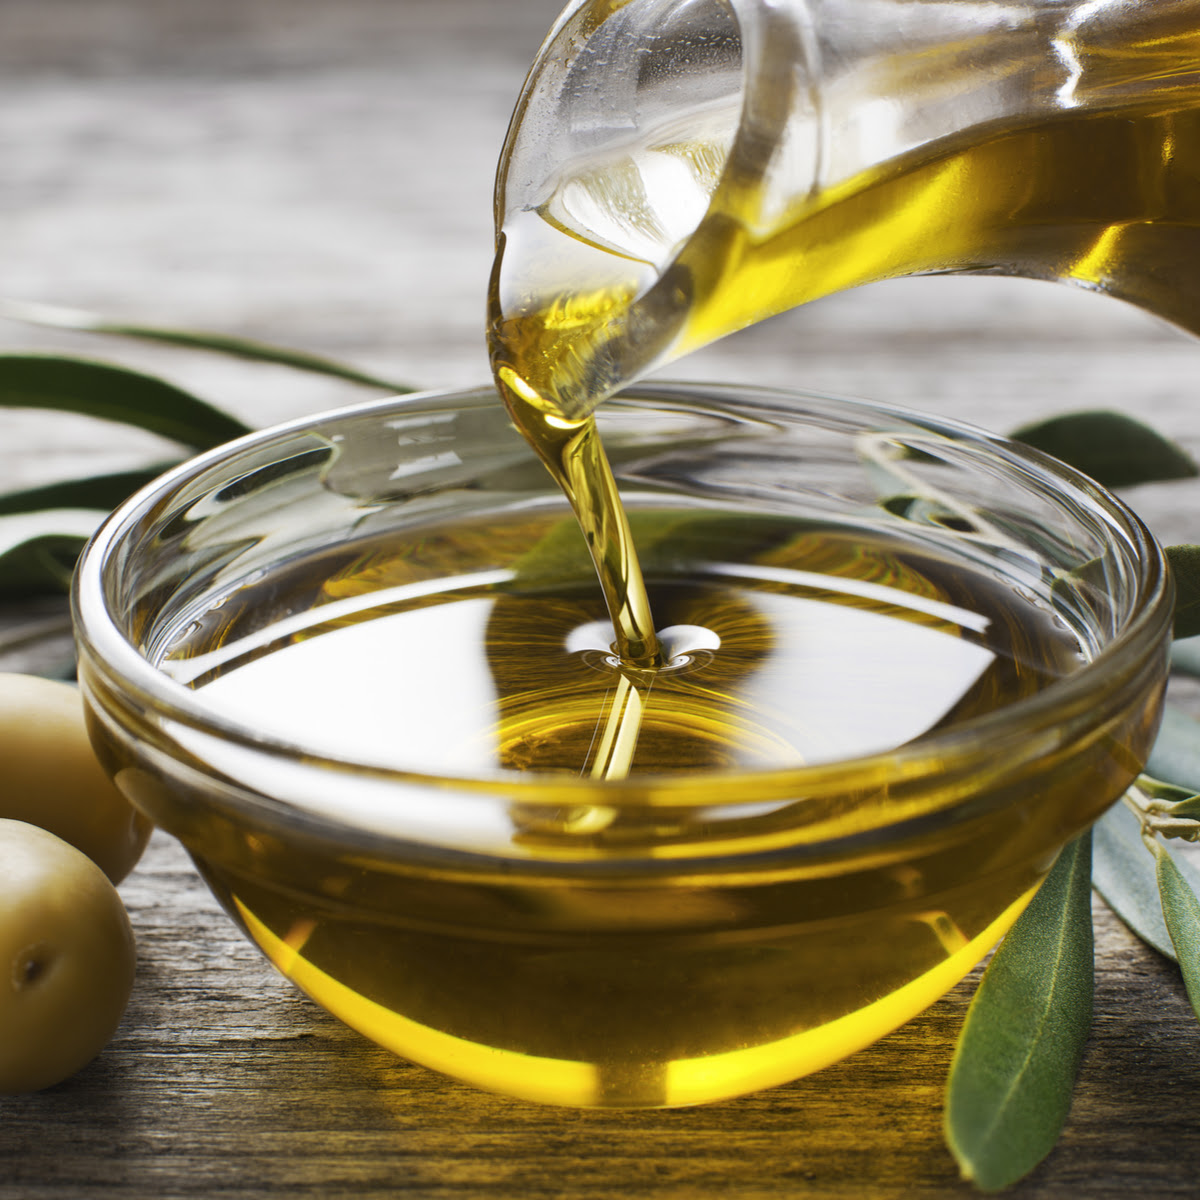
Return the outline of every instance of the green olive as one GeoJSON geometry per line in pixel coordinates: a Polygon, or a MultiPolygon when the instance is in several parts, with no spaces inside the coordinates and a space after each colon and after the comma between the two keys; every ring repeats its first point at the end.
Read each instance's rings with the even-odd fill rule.
{"type": "Polygon", "coordinates": [[[122,1016],[132,988],[135,958],[133,934],[119,895],[104,873],[86,855],[52,834],[25,822],[0,818],[0,1093],[36,1091],[61,1081],[91,1061],[110,1039],[122,1016]]]}
{"type": "Polygon", "coordinates": [[[114,884],[120,881],[139,859],[151,831],[150,822],[135,810],[107,778],[90,748],[79,691],[69,684],[26,675],[0,673],[0,816],[38,825],[77,847],[96,862],[114,884]]]}

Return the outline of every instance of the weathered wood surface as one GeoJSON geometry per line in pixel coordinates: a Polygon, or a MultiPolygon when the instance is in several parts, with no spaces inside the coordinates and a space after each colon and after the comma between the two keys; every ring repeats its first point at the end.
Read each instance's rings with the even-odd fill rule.
{"type": "MultiPolygon", "coordinates": [[[[557,1110],[485,1095],[394,1058],[343,1028],[275,976],[218,910],[181,851],[160,834],[141,868],[122,889],[140,940],[140,984],[120,1032],[103,1056],[76,1078],[41,1095],[0,1101],[0,1195],[18,1197],[348,1196],[621,1198],[916,1197],[969,1196],[940,1141],[940,1091],[969,989],[963,988],[877,1046],[815,1077],[740,1100],[699,1109],[626,1113],[557,1110]]],[[[1200,1092],[1200,1055],[1196,1026],[1169,966],[1133,944],[1112,919],[1101,914],[1097,1027],[1068,1133],[1053,1158],[1014,1194],[1024,1197],[1123,1197],[1133,1188],[1155,1195],[1195,1196],[1196,1144],[1195,1098],[1200,1092]]]]}
{"type": "MultiPolygon", "coordinates": [[[[0,0],[0,294],[101,310],[132,319],[221,329],[354,359],[376,371],[434,387],[483,380],[482,297],[490,256],[490,179],[509,108],[556,0],[0,0]]],[[[883,1043],[811,1079],[708,1109],[626,1114],[556,1111],[483,1095],[391,1057],[341,1027],[276,977],[218,910],[178,847],[160,835],[122,890],[139,936],[140,980],[129,1012],[111,1047],[77,1078],[38,1096],[0,1099],[0,1197],[350,1196],[475,1197],[949,1197],[970,1195],[940,1143],[940,1095],[955,1035],[971,990],[966,985],[883,1043]]],[[[1090,296],[1023,282],[938,279],[893,284],[821,303],[710,350],[670,374],[780,384],[869,396],[956,415],[1001,431],[1037,416],[1082,406],[1129,407],[1194,449],[1200,449],[1199,347],[1132,311],[1090,296]]],[[[1014,1196],[1196,1195],[1200,1164],[1200,1035],[1175,971],[1098,909],[1098,1017],[1069,1129],[1058,1150],[1014,1196]]],[[[171,376],[258,424],[344,402],[363,393],[276,369],[0,325],[0,349],[47,347],[111,357],[171,376]]],[[[81,421],[0,413],[0,485],[135,462],[160,446],[81,421]]],[[[1191,484],[1141,489],[1131,498],[1166,541],[1200,540],[1200,489],[1191,484]]]]}

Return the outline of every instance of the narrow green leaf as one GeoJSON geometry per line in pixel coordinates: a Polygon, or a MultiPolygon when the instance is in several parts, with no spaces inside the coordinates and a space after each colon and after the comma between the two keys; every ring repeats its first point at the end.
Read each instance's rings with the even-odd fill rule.
{"type": "Polygon", "coordinates": [[[112,321],[85,311],[44,304],[0,298],[0,316],[30,324],[95,334],[104,334],[213,352],[242,359],[285,366],[399,394],[414,391],[412,387],[382,378],[334,360],[290,348],[207,331],[192,331],[112,321]]]}
{"type": "Polygon", "coordinates": [[[135,470],[110,473],[63,481],[48,485],[0,494],[0,516],[59,508],[93,508],[109,512],[137,490],[176,464],[178,459],[135,470]]]}
{"type": "Polygon", "coordinates": [[[74,509],[60,509],[5,517],[0,522],[0,601],[24,600],[35,596],[60,594],[68,590],[76,558],[104,516],[103,512],[74,509]]]}
{"type": "Polygon", "coordinates": [[[1108,905],[1135,935],[1168,958],[1175,959],[1174,947],[1164,921],[1159,895],[1155,858],[1141,836],[1141,825],[1136,815],[1122,801],[1109,809],[1093,828],[1094,853],[1092,878],[1094,887],[1108,905]]]}
{"type": "Polygon", "coordinates": [[[1200,471],[1185,451],[1142,423],[1120,412],[1093,410],[1063,415],[1021,427],[1010,435],[1013,439],[1034,447],[1071,465],[1107,487],[1120,487],[1155,481],[1195,477],[1200,471]]]}
{"type": "MultiPolygon", "coordinates": [[[[1185,821],[1200,822],[1200,795],[1188,789],[1164,784],[1155,798],[1167,805],[1160,815],[1173,821],[1185,821]]],[[[1168,834],[1173,837],[1184,837],[1188,840],[1197,840],[1190,834],[1181,831],[1168,834]]]]}
{"type": "Polygon", "coordinates": [[[1200,791],[1200,723],[1173,705],[1164,706],[1162,726],[1146,767],[1146,772],[1156,778],[1195,791],[1200,791]]]}
{"type": "Polygon", "coordinates": [[[1178,545],[1166,547],[1166,554],[1171,566],[1176,590],[1174,625],[1174,637],[1179,640],[1200,634],[1200,545],[1178,545]]]}
{"type": "Polygon", "coordinates": [[[1174,946],[1192,1008],[1200,1017],[1200,901],[1171,856],[1161,846],[1157,855],[1157,876],[1164,918],[1174,946]]]}
{"type": "MultiPolygon", "coordinates": [[[[1179,789],[1181,797],[1178,801],[1174,802],[1166,815],[1173,819],[1200,822],[1200,794],[1188,793],[1186,789],[1179,789]]],[[[1197,835],[1176,833],[1172,833],[1171,836],[1183,836],[1190,841],[1200,840],[1200,828],[1198,828],[1197,835]]]]}
{"type": "MultiPolygon", "coordinates": [[[[1200,673],[1200,638],[1195,647],[1188,641],[1200,632],[1200,546],[1180,545],[1165,548],[1175,582],[1174,643],[1172,650],[1172,664],[1186,673],[1200,673]]],[[[1066,602],[1076,595],[1086,598],[1093,589],[1101,595],[1108,595],[1112,586],[1106,569],[1109,565],[1104,558],[1096,558],[1054,581],[1054,593],[1066,602]]]]}
{"type": "Polygon", "coordinates": [[[206,449],[249,432],[250,427],[164,380],[109,364],[80,359],[43,355],[0,354],[0,406],[41,408],[72,412],[139,427],[195,449],[206,449]]]}
{"type": "Polygon", "coordinates": [[[945,1135],[965,1177],[987,1191],[1000,1190],[1034,1169],[1056,1143],[1069,1111],[1075,1079],[1091,1025],[1093,996],[1093,940],[1090,907],[1091,841],[1087,833],[1063,850],[1049,876],[995,953],[972,1002],[952,1062],[946,1100],[945,1135]]]}
{"type": "Polygon", "coordinates": [[[18,601],[37,596],[65,593],[69,590],[75,562],[88,539],[79,536],[46,534],[29,539],[0,553],[0,601],[18,601]]]}

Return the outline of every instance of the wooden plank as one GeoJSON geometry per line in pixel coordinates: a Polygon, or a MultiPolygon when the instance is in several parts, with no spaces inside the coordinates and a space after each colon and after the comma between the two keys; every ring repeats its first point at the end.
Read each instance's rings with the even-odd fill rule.
{"type": "MultiPolygon", "coordinates": [[[[712,1193],[748,1200],[780,1195],[945,1197],[967,1195],[940,1140],[941,1091],[970,982],[883,1042],[811,1078],[742,1099],[697,1109],[589,1113],[538,1106],[484,1094],[402,1061],[346,1030],[275,975],[220,911],[176,843],[157,833],[144,861],[121,889],[139,937],[139,984],[123,1025],[105,1054],[75,1078],[36,1096],[0,1099],[0,1196],[85,1196],[297,1195],[551,1197],[666,1197],[712,1193]]],[[[1049,1198],[1076,1187],[1090,1197],[1119,1197],[1134,1186],[1155,1195],[1193,1194],[1198,1140],[1190,1101],[1200,1083],[1200,1034],[1172,966],[1139,945],[1098,902],[1097,1022],[1068,1131],[1055,1155],[1013,1195],[1049,1198]]]]}

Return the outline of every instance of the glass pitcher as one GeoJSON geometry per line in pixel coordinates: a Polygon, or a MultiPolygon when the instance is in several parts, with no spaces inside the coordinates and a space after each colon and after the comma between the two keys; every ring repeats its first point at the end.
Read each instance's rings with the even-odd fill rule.
{"type": "Polygon", "coordinates": [[[917,273],[990,273],[1062,280],[1120,297],[1200,334],[1200,4],[1193,0],[1026,0],[578,0],[559,17],[531,71],[513,118],[496,185],[498,248],[489,301],[492,350],[498,377],[541,397],[564,418],[581,419],[617,387],[665,361],[807,300],[872,281],[917,273]]]}

